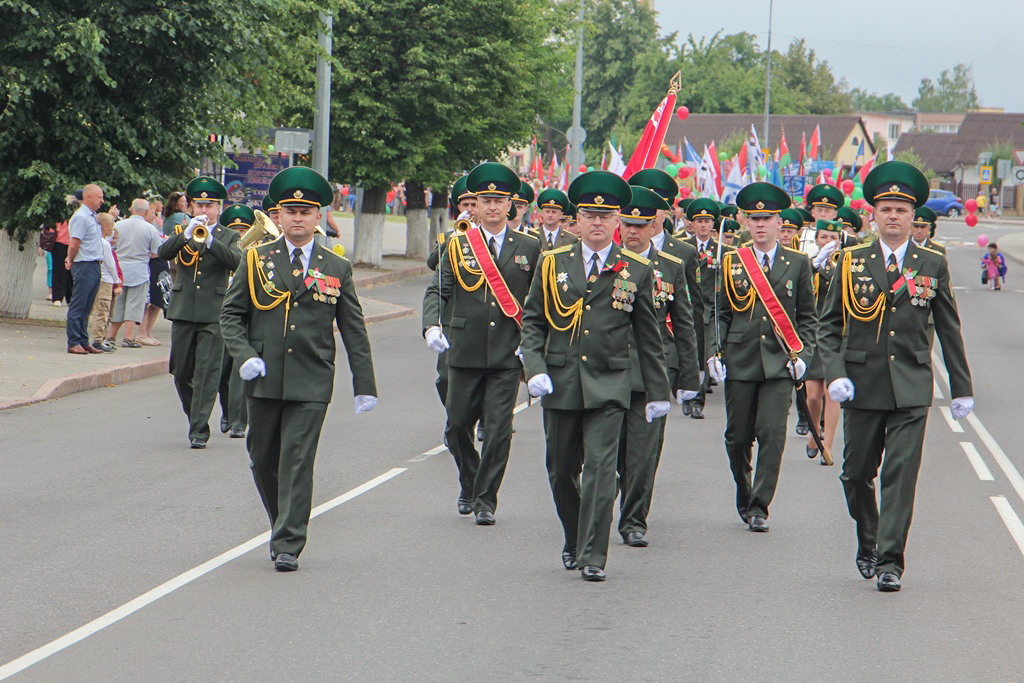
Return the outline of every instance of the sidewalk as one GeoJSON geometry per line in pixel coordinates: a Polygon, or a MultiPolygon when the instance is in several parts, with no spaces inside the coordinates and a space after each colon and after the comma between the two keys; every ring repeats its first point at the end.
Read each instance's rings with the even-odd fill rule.
{"type": "MultiPolygon", "coordinates": [[[[120,347],[113,353],[78,356],[66,353],[66,307],[54,307],[46,300],[46,261],[41,258],[34,274],[32,306],[28,320],[0,319],[0,410],[27,405],[79,392],[167,373],[171,323],[161,317],[154,326],[153,337],[163,344],[158,347],[126,348],[120,347]]],[[[411,309],[364,296],[367,287],[431,272],[422,262],[410,261],[398,256],[386,256],[381,269],[373,270],[356,269],[354,274],[365,318],[368,324],[413,314],[411,309]]]]}

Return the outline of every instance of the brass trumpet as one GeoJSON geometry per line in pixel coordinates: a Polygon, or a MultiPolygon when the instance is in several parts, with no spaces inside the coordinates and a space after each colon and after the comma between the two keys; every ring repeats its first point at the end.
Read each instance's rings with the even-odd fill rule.
{"type": "Polygon", "coordinates": [[[275,240],[280,237],[281,233],[279,229],[272,220],[263,212],[259,210],[254,210],[255,219],[252,227],[243,234],[239,241],[239,248],[243,251],[249,248],[268,243],[275,240]]]}
{"type": "Polygon", "coordinates": [[[458,232],[464,232],[471,228],[472,224],[469,220],[465,219],[457,219],[454,224],[454,230],[458,232]]]}

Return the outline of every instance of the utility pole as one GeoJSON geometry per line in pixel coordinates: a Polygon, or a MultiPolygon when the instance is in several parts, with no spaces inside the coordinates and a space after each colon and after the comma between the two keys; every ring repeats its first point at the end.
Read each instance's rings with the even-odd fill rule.
{"type": "Polygon", "coordinates": [[[578,40],[576,56],[574,83],[574,93],[572,127],[568,130],[569,154],[569,173],[568,177],[570,182],[579,175],[579,168],[583,162],[583,145],[586,136],[581,124],[581,101],[583,73],[584,4],[586,0],[580,0],[578,16],[578,40]]]}
{"type": "Polygon", "coordinates": [[[773,0],[769,0],[769,21],[767,45],[766,66],[766,88],[764,112],[764,124],[762,138],[762,143],[765,148],[769,148],[769,130],[770,108],[771,60],[772,53],[771,46],[773,0]]]}
{"type": "MultiPolygon", "coordinates": [[[[313,168],[325,178],[329,178],[329,144],[330,112],[331,66],[326,57],[332,54],[333,38],[333,17],[325,12],[320,12],[321,24],[318,37],[319,48],[324,52],[318,57],[316,69],[313,168]]],[[[322,219],[322,227],[327,231],[326,213],[322,219]]]]}

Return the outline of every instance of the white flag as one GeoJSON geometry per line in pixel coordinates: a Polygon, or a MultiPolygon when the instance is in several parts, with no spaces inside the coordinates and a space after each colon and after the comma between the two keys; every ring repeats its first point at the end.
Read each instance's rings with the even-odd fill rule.
{"type": "Polygon", "coordinates": [[[623,175],[627,168],[621,154],[612,146],[611,142],[608,142],[610,153],[609,161],[607,170],[621,177],[623,175]]]}

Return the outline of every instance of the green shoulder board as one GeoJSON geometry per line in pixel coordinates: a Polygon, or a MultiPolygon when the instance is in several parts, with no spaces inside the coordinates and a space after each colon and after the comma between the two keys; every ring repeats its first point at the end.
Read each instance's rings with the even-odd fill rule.
{"type": "Polygon", "coordinates": [[[671,254],[663,251],[658,252],[659,257],[663,258],[680,265],[683,263],[681,258],[671,254]]]}
{"type": "Polygon", "coordinates": [[[621,248],[621,253],[637,261],[643,265],[649,265],[650,261],[646,258],[627,249],[621,248]]]}

